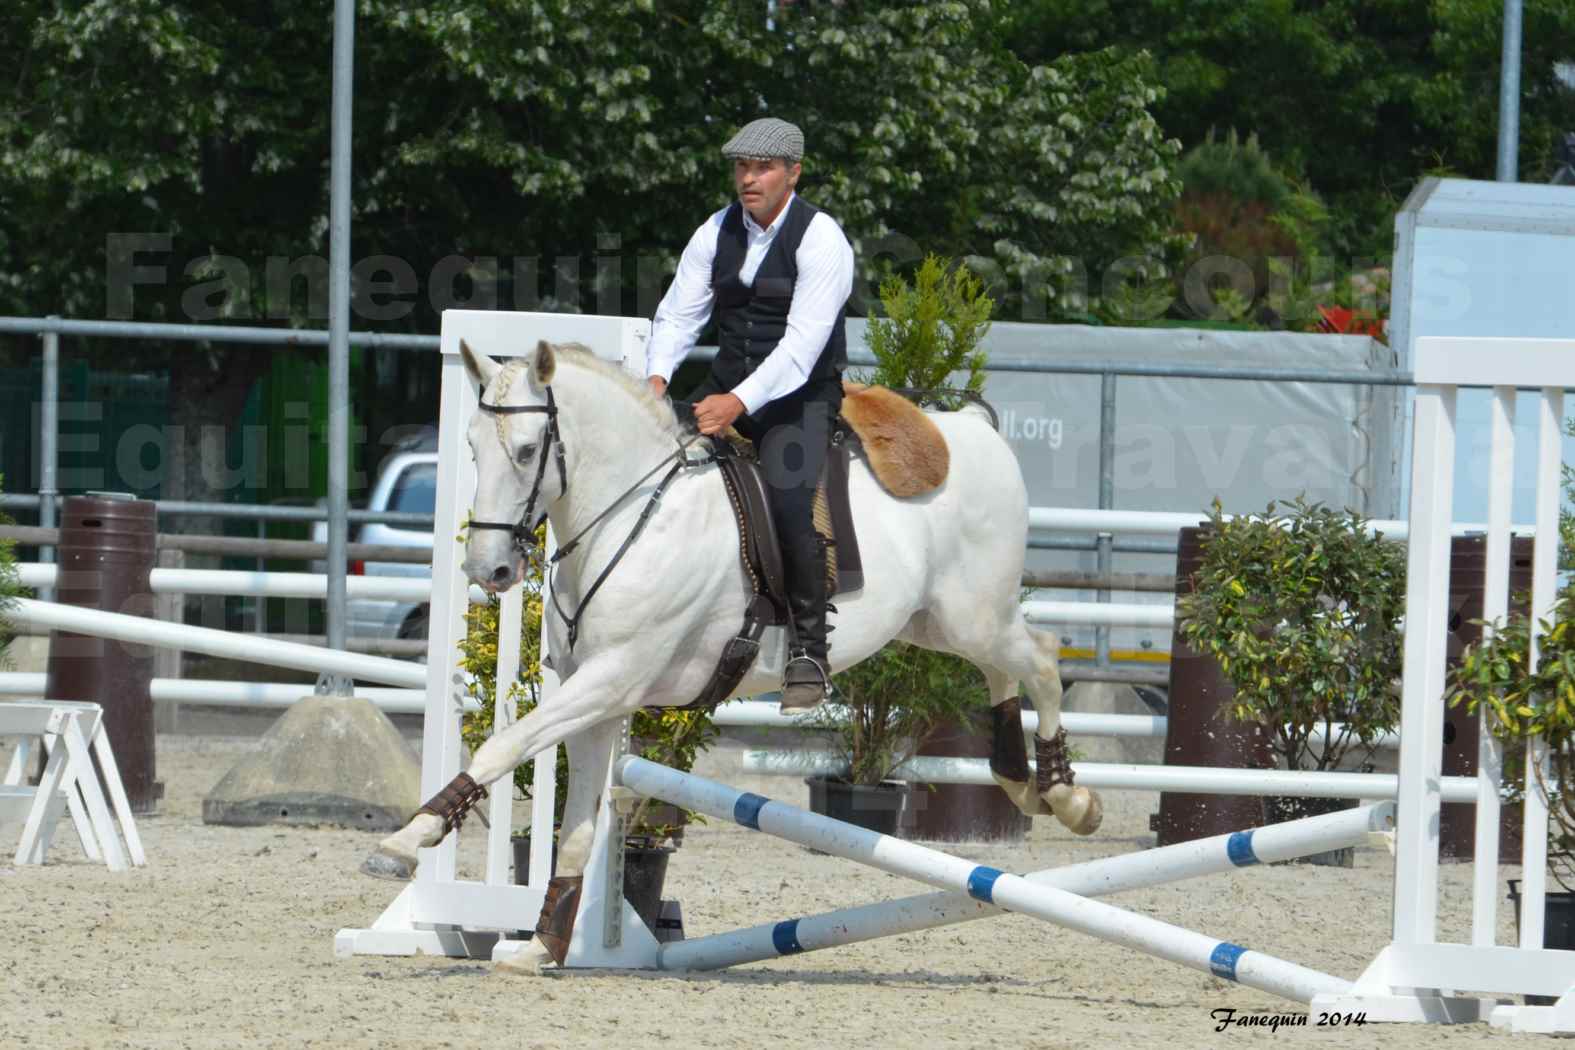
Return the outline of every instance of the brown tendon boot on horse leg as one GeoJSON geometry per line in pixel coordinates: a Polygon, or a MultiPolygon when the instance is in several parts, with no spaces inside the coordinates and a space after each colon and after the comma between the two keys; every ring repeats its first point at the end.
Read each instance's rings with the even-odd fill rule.
{"type": "Polygon", "coordinates": [[[554,962],[560,966],[564,964],[570,945],[583,885],[583,875],[569,876],[554,876],[549,881],[535,930],[536,938],[554,962]]]}
{"type": "Polygon", "coordinates": [[[407,827],[383,840],[361,865],[362,873],[381,879],[404,881],[412,878],[417,864],[416,854],[401,841],[415,821],[423,815],[437,818],[443,825],[438,841],[461,826],[465,817],[476,804],[488,797],[488,790],[467,773],[461,772],[416,811],[407,827]]]}
{"type": "Polygon", "coordinates": [[[992,778],[1019,810],[1029,816],[1049,815],[1051,811],[1047,803],[1039,796],[1037,786],[1028,763],[1019,700],[1015,694],[991,708],[992,726],[992,746],[989,764],[992,778]]]}
{"type": "Polygon", "coordinates": [[[1064,727],[1058,727],[1053,737],[1048,740],[1035,734],[1035,746],[1037,771],[1036,782],[1039,794],[1062,823],[1075,834],[1088,835],[1097,830],[1102,821],[1102,805],[1097,794],[1074,784],[1074,777],[1067,749],[1067,735],[1064,727]]]}

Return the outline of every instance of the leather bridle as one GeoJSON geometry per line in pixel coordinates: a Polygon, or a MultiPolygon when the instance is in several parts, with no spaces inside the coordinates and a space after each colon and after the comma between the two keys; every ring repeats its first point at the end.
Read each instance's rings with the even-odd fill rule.
{"type": "Polygon", "coordinates": [[[510,406],[489,404],[484,401],[478,403],[479,410],[499,416],[533,413],[545,413],[547,420],[540,447],[533,486],[519,521],[514,523],[470,520],[469,528],[505,531],[511,534],[514,547],[523,555],[528,553],[537,530],[548,514],[544,505],[533,522],[531,516],[536,507],[545,473],[549,449],[553,449],[560,478],[560,496],[567,488],[564,448],[558,425],[558,412],[551,386],[547,385],[545,406],[510,406]]]}

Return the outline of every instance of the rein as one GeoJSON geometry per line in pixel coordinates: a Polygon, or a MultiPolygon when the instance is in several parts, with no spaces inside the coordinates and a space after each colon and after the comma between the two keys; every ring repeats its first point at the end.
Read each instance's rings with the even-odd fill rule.
{"type": "Polygon", "coordinates": [[[633,544],[653,515],[672,480],[683,470],[698,468],[715,462],[715,455],[692,461],[685,457],[685,451],[702,436],[697,433],[680,443],[678,447],[615,499],[599,514],[554,553],[549,561],[548,591],[554,609],[566,625],[571,655],[577,640],[580,621],[591,600],[633,544]],[[676,460],[655,488],[631,531],[580,601],[572,616],[564,612],[558,601],[556,588],[552,584],[551,573],[562,559],[572,552],[589,531],[618,507],[670,461],[676,460]]]}
{"type": "MultiPolygon", "coordinates": [[[[567,627],[570,653],[576,644],[581,619],[591,600],[649,522],[671,482],[682,470],[702,467],[716,461],[715,455],[696,460],[689,460],[684,453],[702,436],[697,431],[623,492],[555,552],[549,560],[547,587],[554,609],[567,627]],[[560,561],[574,551],[586,535],[671,461],[675,461],[656,487],[631,531],[580,601],[572,616],[564,612],[558,601],[551,575],[560,561]]],[[[545,471],[549,446],[554,447],[560,482],[560,495],[567,492],[564,446],[558,426],[558,413],[550,383],[546,388],[547,406],[501,406],[479,402],[479,409],[495,415],[545,413],[549,419],[538,458],[534,484],[520,519],[517,523],[470,521],[470,527],[510,532],[515,547],[523,556],[528,554],[536,531],[546,516],[545,507],[533,523],[528,521],[538,498],[545,471]]]]}

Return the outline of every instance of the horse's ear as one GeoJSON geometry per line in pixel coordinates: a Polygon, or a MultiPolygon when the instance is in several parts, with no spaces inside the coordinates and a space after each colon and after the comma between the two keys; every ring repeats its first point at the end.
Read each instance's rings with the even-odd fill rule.
{"type": "Polygon", "coordinates": [[[488,356],[474,351],[465,340],[461,338],[460,343],[461,356],[469,374],[476,379],[482,388],[486,388],[502,368],[488,356]]]}
{"type": "Polygon", "coordinates": [[[554,376],[556,367],[556,352],[552,344],[544,340],[540,340],[532,357],[531,378],[533,386],[539,389],[543,388],[551,382],[554,376]]]}

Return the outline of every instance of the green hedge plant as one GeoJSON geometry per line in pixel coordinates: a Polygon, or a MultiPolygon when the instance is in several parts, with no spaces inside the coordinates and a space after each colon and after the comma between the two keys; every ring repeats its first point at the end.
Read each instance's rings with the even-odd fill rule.
{"type": "MultiPolygon", "coordinates": [[[[1575,851],[1575,793],[1559,790],[1558,785],[1575,782],[1575,653],[1575,585],[1566,585],[1557,595],[1551,617],[1542,621],[1537,666],[1530,666],[1530,617],[1517,613],[1484,627],[1482,639],[1467,648],[1447,676],[1446,695],[1450,707],[1463,706],[1470,715],[1486,710],[1489,731],[1506,746],[1504,768],[1507,802],[1519,801],[1525,789],[1525,744],[1538,736],[1545,743],[1548,769],[1535,771],[1549,802],[1549,854],[1565,856],[1565,863],[1554,866],[1567,890],[1575,886],[1569,875],[1568,855],[1575,851]]],[[[1530,606],[1522,598],[1516,604],[1530,606]]]]}
{"type": "Polygon", "coordinates": [[[1350,756],[1365,762],[1382,736],[1398,727],[1402,647],[1400,627],[1405,597],[1405,550],[1369,531],[1367,519],[1352,510],[1340,512],[1300,499],[1269,504],[1263,514],[1226,517],[1215,500],[1192,591],[1178,602],[1179,634],[1192,651],[1214,657],[1235,694],[1223,712],[1228,719],[1263,725],[1286,769],[1339,769],[1350,756]]]}

